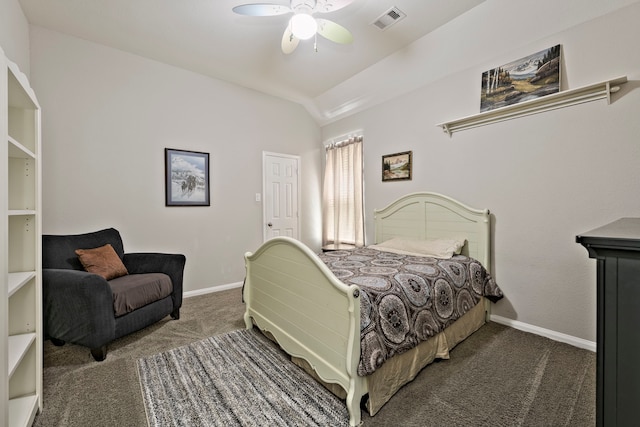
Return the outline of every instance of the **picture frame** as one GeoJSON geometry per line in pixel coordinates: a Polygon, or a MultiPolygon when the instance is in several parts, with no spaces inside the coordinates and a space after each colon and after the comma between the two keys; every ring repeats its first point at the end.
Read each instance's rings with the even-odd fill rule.
{"type": "Polygon", "coordinates": [[[480,113],[560,92],[561,79],[562,53],[561,45],[559,44],[548,48],[482,73],[481,82],[480,113]]]}
{"type": "Polygon", "coordinates": [[[165,206],[210,206],[209,165],[209,153],[176,149],[165,148],[165,206]]]}
{"type": "Polygon", "coordinates": [[[412,151],[406,151],[404,152],[395,153],[382,156],[382,181],[389,181],[412,180],[412,151]]]}

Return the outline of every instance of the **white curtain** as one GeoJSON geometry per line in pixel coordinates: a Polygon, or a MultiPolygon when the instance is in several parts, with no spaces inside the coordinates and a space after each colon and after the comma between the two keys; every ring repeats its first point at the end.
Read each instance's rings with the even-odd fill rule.
{"type": "Polygon", "coordinates": [[[323,245],[344,243],[359,246],[364,246],[363,174],[362,136],[358,136],[326,146],[326,163],[323,188],[323,245]]]}

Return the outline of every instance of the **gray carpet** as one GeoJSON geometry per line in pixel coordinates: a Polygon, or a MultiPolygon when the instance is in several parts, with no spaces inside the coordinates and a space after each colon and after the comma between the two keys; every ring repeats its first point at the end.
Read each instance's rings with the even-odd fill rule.
{"type": "Polygon", "coordinates": [[[290,361],[286,354],[255,329],[241,329],[209,338],[138,360],[140,378],[149,424],[153,427],[180,426],[224,427],[303,426],[348,426],[349,415],[343,402],[290,361]]]}
{"type": "MultiPolygon", "coordinates": [[[[426,426],[595,426],[595,354],[591,352],[490,322],[450,352],[452,359],[435,363],[424,369],[415,380],[404,387],[373,417],[362,411],[363,426],[426,426]]],[[[185,299],[179,321],[166,319],[150,327],[112,343],[106,360],[100,363],[93,361],[88,349],[70,344],[57,348],[47,341],[44,350],[44,409],[36,418],[35,426],[119,426],[145,427],[147,423],[136,364],[138,359],[217,335],[243,328],[243,305],[240,301],[240,289],[185,299]]]]}

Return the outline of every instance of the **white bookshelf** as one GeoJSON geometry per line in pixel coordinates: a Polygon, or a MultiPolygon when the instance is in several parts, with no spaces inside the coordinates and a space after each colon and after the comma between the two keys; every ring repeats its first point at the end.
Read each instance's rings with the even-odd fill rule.
{"type": "Polygon", "coordinates": [[[41,164],[40,107],[26,77],[13,62],[7,59],[0,47],[0,134],[4,147],[0,156],[0,213],[2,220],[0,227],[0,375],[0,427],[30,426],[42,406],[42,348],[41,235],[41,164]]]}

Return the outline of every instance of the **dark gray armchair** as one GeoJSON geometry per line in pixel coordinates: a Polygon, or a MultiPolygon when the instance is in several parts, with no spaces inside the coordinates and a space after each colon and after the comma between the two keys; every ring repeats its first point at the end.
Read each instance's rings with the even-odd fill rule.
{"type": "Polygon", "coordinates": [[[76,235],[43,235],[42,254],[43,311],[44,334],[57,346],[68,342],[88,347],[95,360],[102,361],[106,356],[108,343],[152,324],[169,315],[175,319],[179,319],[183,293],[183,273],[186,260],[184,255],[156,253],[124,253],[122,238],[117,230],[111,228],[100,231],[76,235]],[[97,248],[110,243],[130,274],[108,281],[100,275],[87,272],[78,258],[75,250],[97,248]],[[136,292],[148,300],[136,305],[129,302],[131,292],[136,292]],[[156,291],[161,287],[165,289],[160,293],[156,291]]]}

